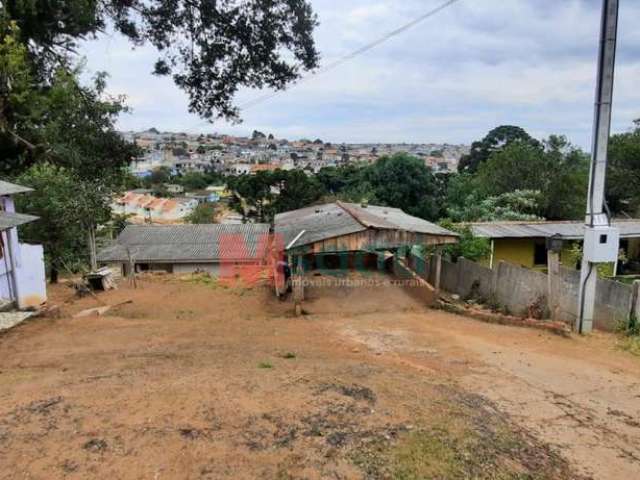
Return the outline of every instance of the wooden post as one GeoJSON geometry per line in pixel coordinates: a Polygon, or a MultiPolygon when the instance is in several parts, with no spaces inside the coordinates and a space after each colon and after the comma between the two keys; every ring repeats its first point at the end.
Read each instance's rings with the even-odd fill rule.
{"type": "Polygon", "coordinates": [[[630,322],[634,317],[636,322],[640,321],[640,280],[635,280],[632,285],[632,293],[630,305],[629,320],[630,322]]]}
{"type": "Polygon", "coordinates": [[[92,272],[97,270],[97,253],[96,244],[95,231],[94,226],[90,225],[87,230],[87,240],[89,249],[90,263],[90,268],[92,272]]]}
{"type": "Polygon", "coordinates": [[[434,286],[436,293],[439,293],[440,289],[441,279],[442,257],[441,253],[437,252],[434,256],[435,260],[435,273],[434,286]]]}
{"type": "Polygon", "coordinates": [[[298,256],[296,266],[294,272],[292,276],[292,285],[295,313],[298,317],[302,312],[301,304],[304,299],[304,273],[302,261],[302,256],[298,256]]]}
{"type": "Polygon", "coordinates": [[[559,287],[560,264],[559,253],[548,249],[547,255],[548,267],[548,293],[547,297],[548,302],[548,306],[552,320],[555,320],[557,316],[557,299],[558,295],[557,290],[559,287]]]}

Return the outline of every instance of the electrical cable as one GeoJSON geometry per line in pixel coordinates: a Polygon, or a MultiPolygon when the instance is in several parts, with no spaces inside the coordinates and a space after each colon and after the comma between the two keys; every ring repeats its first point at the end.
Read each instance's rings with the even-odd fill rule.
{"type": "MultiPolygon", "coordinates": [[[[303,76],[295,83],[290,87],[292,88],[313,78],[334,69],[351,60],[371,50],[390,39],[404,32],[456,3],[461,0],[448,0],[438,6],[406,23],[392,31],[373,41],[363,46],[312,72],[307,75],[303,76]]],[[[242,110],[246,110],[258,105],[286,91],[287,90],[278,90],[263,95],[248,101],[238,106],[242,110]]],[[[195,125],[186,131],[188,132],[202,125],[211,123],[208,119],[195,125]]]]}

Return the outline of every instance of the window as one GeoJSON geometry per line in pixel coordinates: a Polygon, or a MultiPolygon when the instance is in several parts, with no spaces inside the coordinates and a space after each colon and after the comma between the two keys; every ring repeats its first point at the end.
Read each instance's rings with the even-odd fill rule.
{"type": "Polygon", "coordinates": [[[545,240],[536,240],[534,247],[534,265],[547,265],[547,251],[546,244],[545,240]]]}

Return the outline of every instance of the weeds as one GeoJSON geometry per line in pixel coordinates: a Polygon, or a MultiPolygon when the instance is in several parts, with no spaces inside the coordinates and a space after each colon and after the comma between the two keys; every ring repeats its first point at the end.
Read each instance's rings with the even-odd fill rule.
{"type": "Polygon", "coordinates": [[[296,354],[292,352],[287,352],[282,355],[283,360],[284,359],[294,359],[296,358],[296,354]]]}
{"type": "Polygon", "coordinates": [[[632,315],[628,322],[620,322],[617,330],[621,337],[619,345],[622,349],[627,351],[636,356],[640,356],[640,322],[636,315],[632,315]]]}
{"type": "Polygon", "coordinates": [[[269,362],[265,361],[266,362],[261,362],[258,364],[258,368],[265,369],[272,369],[274,365],[269,362]]]}

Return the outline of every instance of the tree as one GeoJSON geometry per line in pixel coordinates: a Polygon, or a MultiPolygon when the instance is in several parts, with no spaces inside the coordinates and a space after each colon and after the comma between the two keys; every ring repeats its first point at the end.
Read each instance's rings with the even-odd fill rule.
{"type": "Polygon", "coordinates": [[[403,153],[382,157],[374,164],[363,168],[362,175],[363,186],[372,192],[369,202],[399,208],[410,214],[429,220],[436,220],[439,216],[441,206],[437,199],[437,187],[435,178],[431,170],[419,159],[403,153]]]}
{"type": "Polygon", "coordinates": [[[229,181],[228,185],[234,192],[237,200],[231,205],[246,218],[253,212],[259,221],[263,222],[272,217],[271,203],[273,199],[273,195],[271,191],[271,187],[273,183],[273,178],[270,172],[260,171],[253,175],[243,175],[235,177],[229,181]]]}
{"type": "Polygon", "coordinates": [[[262,140],[266,138],[266,136],[264,133],[257,130],[254,130],[252,133],[251,139],[254,141],[262,140]]]}
{"type": "Polygon", "coordinates": [[[171,170],[167,167],[159,167],[152,170],[150,176],[149,174],[148,181],[149,185],[161,185],[170,181],[171,179],[171,170]]]}
{"type": "Polygon", "coordinates": [[[71,0],[64,2],[14,0],[2,3],[1,23],[15,22],[22,32],[22,43],[27,47],[38,77],[46,82],[61,64],[68,64],[80,42],[92,38],[110,26],[137,46],[149,43],[161,53],[154,67],[154,74],[172,76],[174,82],[189,95],[189,110],[207,118],[223,117],[237,120],[239,111],[233,104],[234,97],[240,87],[281,89],[300,77],[302,71],[313,69],[318,65],[318,56],[312,36],[317,21],[309,2],[304,0],[236,1],[168,0],[133,0],[124,2],[117,0],[71,0]]]}
{"type": "Polygon", "coordinates": [[[276,170],[272,176],[273,185],[279,187],[279,193],[276,197],[273,203],[274,214],[305,207],[316,202],[324,195],[325,191],[322,185],[316,178],[307,176],[304,172],[297,170],[286,171],[280,170],[276,170]]]}
{"type": "Polygon", "coordinates": [[[182,185],[185,189],[190,190],[204,190],[210,183],[208,175],[203,173],[195,172],[188,172],[179,177],[178,176],[175,180],[178,184],[182,185]]]}
{"type": "Polygon", "coordinates": [[[449,221],[444,221],[440,223],[442,227],[459,234],[458,242],[454,244],[449,244],[442,248],[443,253],[455,261],[462,257],[472,261],[477,261],[486,258],[491,252],[491,245],[489,239],[474,236],[472,231],[469,226],[456,225],[449,221]]]}
{"type": "Polygon", "coordinates": [[[572,145],[563,137],[551,136],[547,141],[534,143],[514,142],[493,153],[489,159],[480,166],[474,183],[481,198],[501,195],[518,190],[540,192],[539,215],[547,219],[554,220],[573,219],[580,218],[583,213],[586,193],[588,158],[584,153],[572,145]]]}
{"type": "Polygon", "coordinates": [[[192,224],[211,224],[218,223],[217,219],[218,213],[217,209],[215,205],[211,203],[201,203],[196,207],[192,213],[185,218],[185,221],[192,224]]]}
{"type": "Polygon", "coordinates": [[[35,190],[29,194],[17,197],[19,209],[41,217],[38,221],[21,227],[21,235],[26,242],[40,243],[44,246],[46,262],[52,283],[57,282],[59,270],[78,270],[95,250],[90,244],[95,242],[95,236],[91,238],[91,232],[95,232],[95,226],[110,219],[109,197],[102,186],[94,182],[89,182],[82,179],[67,168],[47,163],[34,165],[17,177],[16,181],[35,190]]]}
{"type": "Polygon", "coordinates": [[[473,195],[468,197],[464,205],[450,205],[447,210],[448,218],[455,222],[478,222],[501,221],[529,221],[544,220],[539,215],[541,199],[541,192],[528,190],[518,190],[481,199],[473,195]]]}
{"type": "Polygon", "coordinates": [[[640,118],[634,122],[634,129],[630,132],[622,134],[613,135],[610,140],[609,145],[607,181],[607,200],[611,209],[615,213],[626,213],[631,216],[640,215],[640,118]]]}
{"type": "Polygon", "coordinates": [[[492,130],[481,140],[472,143],[471,149],[469,154],[462,157],[459,163],[458,170],[462,172],[474,173],[492,154],[501,150],[514,142],[520,142],[535,147],[539,146],[539,142],[531,137],[525,130],[520,127],[508,125],[503,125],[492,130]]]}
{"type": "Polygon", "coordinates": [[[121,181],[124,167],[139,151],[133,144],[125,142],[114,128],[118,115],[127,109],[122,98],[106,96],[106,78],[105,74],[98,74],[89,85],[82,85],[79,80],[83,65],[59,67],[52,73],[49,83],[41,84],[28,57],[28,53],[19,29],[13,24],[6,26],[0,19],[0,114],[0,174],[16,175],[37,162],[45,161],[72,169],[82,178],[103,178],[107,175],[120,177],[113,181],[121,181]]]}

